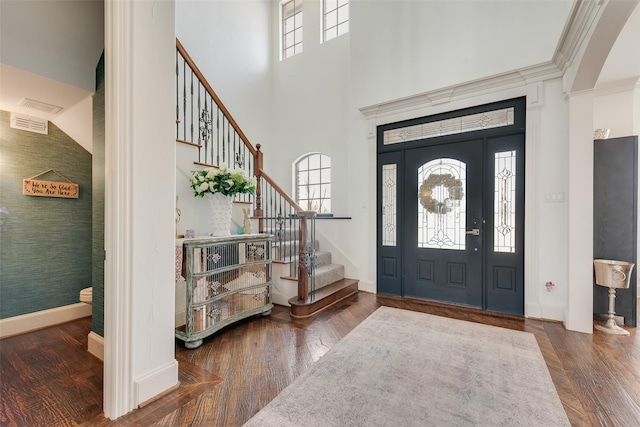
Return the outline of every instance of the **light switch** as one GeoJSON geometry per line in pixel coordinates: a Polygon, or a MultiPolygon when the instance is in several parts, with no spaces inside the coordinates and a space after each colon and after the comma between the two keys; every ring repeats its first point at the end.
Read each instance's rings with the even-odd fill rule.
{"type": "Polygon", "coordinates": [[[563,192],[557,192],[555,193],[545,193],[545,203],[559,203],[564,202],[565,198],[563,192]]]}

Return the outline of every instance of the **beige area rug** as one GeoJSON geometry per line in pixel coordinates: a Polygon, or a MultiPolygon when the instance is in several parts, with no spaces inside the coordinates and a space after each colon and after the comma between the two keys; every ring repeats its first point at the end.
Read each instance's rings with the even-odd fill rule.
{"type": "Polygon", "coordinates": [[[244,426],[306,426],[403,426],[566,426],[570,425],[533,334],[382,306],[358,326],[250,420],[244,426]]]}

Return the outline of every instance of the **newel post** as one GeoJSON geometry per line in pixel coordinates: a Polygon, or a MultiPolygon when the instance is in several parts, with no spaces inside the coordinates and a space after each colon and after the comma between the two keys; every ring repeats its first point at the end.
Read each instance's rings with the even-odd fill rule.
{"type": "Polygon", "coordinates": [[[309,281],[310,277],[309,273],[315,262],[315,243],[313,240],[315,239],[313,227],[308,226],[313,222],[316,215],[316,211],[300,211],[296,213],[300,219],[299,250],[298,290],[298,299],[303,301],[308,299],[310,291],[309,281]]]}
{"type": "Polygon", "coordinates": [[[254,217],[257,217],[259,222],[258,231],[259,233],[263,233],[264,229],[263,218],[263,214],[261,194],[261,173],[263,169],[263,154],[260,150],[262,145],[258,144],[256,146],[256,152],[254,155],[254,175],[256,178],[255,203],[254,217]]]}

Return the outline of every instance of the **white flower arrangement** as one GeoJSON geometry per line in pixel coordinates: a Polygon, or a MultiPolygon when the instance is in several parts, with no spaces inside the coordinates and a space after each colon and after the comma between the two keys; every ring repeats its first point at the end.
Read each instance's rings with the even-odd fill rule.
{"type": "Polygon", "coordinates": [[[213,168],[193,171],[190,183],[196,197],[203,197],[208,193],[220,193],[226,196],[232,196],[239,194],[254,193],[256,183],[254,177],[247,177],[242,169],[229,170],[223,162],[217,170],[213,168]]]}

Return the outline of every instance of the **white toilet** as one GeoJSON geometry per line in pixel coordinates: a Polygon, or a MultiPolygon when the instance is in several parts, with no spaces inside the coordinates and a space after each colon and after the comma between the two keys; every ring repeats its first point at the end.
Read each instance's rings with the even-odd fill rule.
{"type": "Polygon", "coordinates": [[[85,288],[80,291],[80,302],[86,303],[90,305],[92,304],[92,287],[87,287],[89,288],[85,288]]]}

